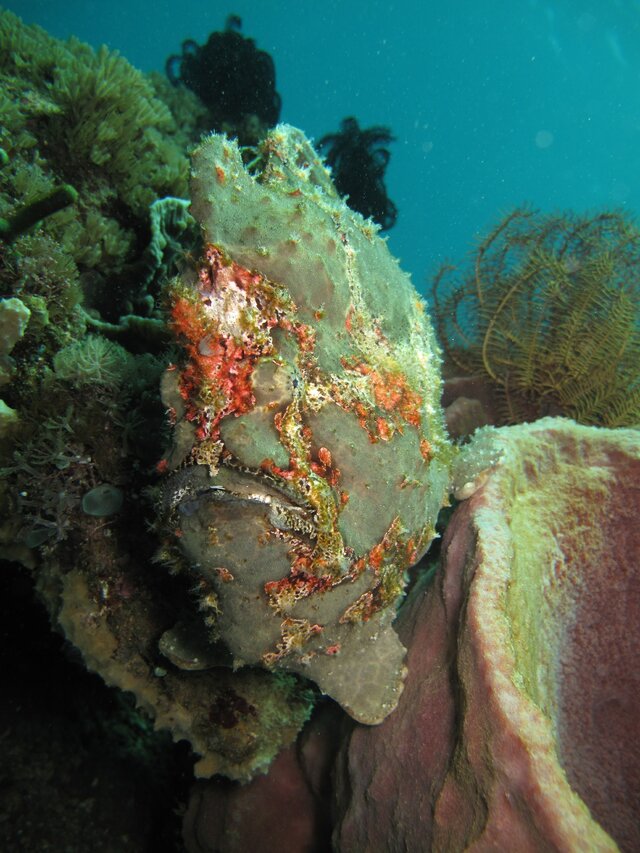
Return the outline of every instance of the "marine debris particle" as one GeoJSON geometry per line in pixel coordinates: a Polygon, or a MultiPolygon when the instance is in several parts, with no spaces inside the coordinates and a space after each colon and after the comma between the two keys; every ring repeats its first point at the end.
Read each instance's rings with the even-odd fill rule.
{"type": "Polygon", "coordinates": [[[378,723],[395,707],[402,688],[404,650],[390,624],[403,591],[405,570],[420,558],[432,540],[437,513],[446,499],[451,448],[445,435],[440,406],[440,355],[423,303],[377,233],[377,225],[345,207],[315,151],[300,131],[281,124],[266,137],[248,171],[236,143],[219,134],[208,137],[193,155],[192,211],[203,227],[206,247],[198,267],[173,283],[167,294],[171,325],[186,354],[184,364],[168,368],[162,393],[173,427],[173,445],[158,467],[166,476],[163,505],[166,548],[180,553],[187,566],[215,592],[215,607],[206,614],[213,635],[227,643],[237,665],[258,663],[306,675],[361,722],[378,723]]]}

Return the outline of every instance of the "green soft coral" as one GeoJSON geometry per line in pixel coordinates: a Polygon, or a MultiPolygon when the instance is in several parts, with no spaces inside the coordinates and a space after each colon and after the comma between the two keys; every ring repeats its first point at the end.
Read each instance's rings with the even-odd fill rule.
{"type": "MultiPolygon", "coordinates": [[[[62,43],[36,26],[27,26],[8,10],[0,13],[0,145],[9,156],[9,162],[0,171],[0,217],[9,225],[26,207],[57,192],[60,186],[69,183],[78,191],[78,202],[41,223],[43,232],[60,244],[82,273],[88,268],[94,271],[91,306],[102,312],[107,310],[105,298],[92,302],[96,287],[104,292],[110,278],[118,276],[121,305],[113,304],[110,320],[137,307],[123,302],[136,298],[135,263],[138,250],[148,238],[148,207],[157,197],[186,195],[189,166],[185,151],[188,141],[153,83],[118,54],[103,47],[96,51],[74,38],[62,43]]],[[[18,240],[15,251],[22,251],[18,240]]],[[[10,236],[19,236],[14,228],[10,236]]]]}
{"type": "Polygon", "coordinates": [[[182,148],[171,139],[178,131],[169,109],[158,97],[150,81],[122,57],[103,46],[97,52],[73,37],[63,44],[35,26],[27,27],[14,14],[0,12],[0,74],[5,92],[3,99],[11,101],[13,106],[4,130],[21,151],[35,147],[61,173],[69,171],[74,180],[98,180],[102,192],[108,187],[137,214],[144,214],[148,204],[156,197],[168,194],[185,195],[188,167],[182,148]]]}

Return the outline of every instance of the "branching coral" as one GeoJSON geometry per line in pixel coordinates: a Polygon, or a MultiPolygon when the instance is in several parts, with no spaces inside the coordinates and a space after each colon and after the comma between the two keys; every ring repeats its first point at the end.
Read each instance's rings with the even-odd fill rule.
{"type": "Polygon", "coordinates": [[[622,426],[640,423],[640,285],[637,272],[640,261],[640,233],[622,213],[603,213],[594,217],[540,216],[522,209],[511,213],[482,241],[475,254],[470,272],[451,280],[452,267],[441,268],[433,288],[437,331],[448,358],[466,373],[483,375],[496,390],[505,424],[519,422],[550,414],[563,414],[585,424],[622,426]]]}

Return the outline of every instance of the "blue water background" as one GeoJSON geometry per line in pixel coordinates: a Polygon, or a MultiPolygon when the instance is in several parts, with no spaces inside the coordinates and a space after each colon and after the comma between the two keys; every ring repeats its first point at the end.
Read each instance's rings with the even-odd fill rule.
{"type": "Polygon", "coordinates": [[[226,3],[198,0],[168,3],[145,0],[20,0],[3,4],[29,23],[37,23],[60,39],[74,35],[96,47],[103,43],[119,51],[141,70],[163,69],[168,54],[179,53],[182,40],[190,38],[203,43],[211,31],[223,28],[229,11],[243,19],[243,31],[273,56],[283,103],[282,120],[298,126],[315,139],[336,129],[344,116],[355,115],[363,126],[388,124],[396,136],[387,178],[388,192],[399,208],[399,219],[389,236],[390,246],[421,291],[428,292],[430,278],[442,261],[463,261],[481,234],[514,206],[527,203],[545,212],[571,209],[581,213],[620,207],[635,215],[640,208],[640,8],[639,0],[467,0],[382,2],[378,0],[280,0],[260,0],[226,3]]]}

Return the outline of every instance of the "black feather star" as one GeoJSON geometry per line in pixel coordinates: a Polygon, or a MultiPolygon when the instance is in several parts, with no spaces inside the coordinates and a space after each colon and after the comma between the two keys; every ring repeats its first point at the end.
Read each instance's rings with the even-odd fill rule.
{"type": "Polygon", "coordinates": [[[320,151],[326,149],[325,159],[332,172],[332,178],[339,193],[346,198],[350,207],[378,223],[382,230],[388,230],[394,225],[397,218],[397,207],[388,197],[384,183],[384,174],[391,155],[385,146],[395,140],[388,127],[378,126],[362,129],[355,118],[349,117],[342,120],[340,132],[324,135],[317,144],[320,151]]]}

